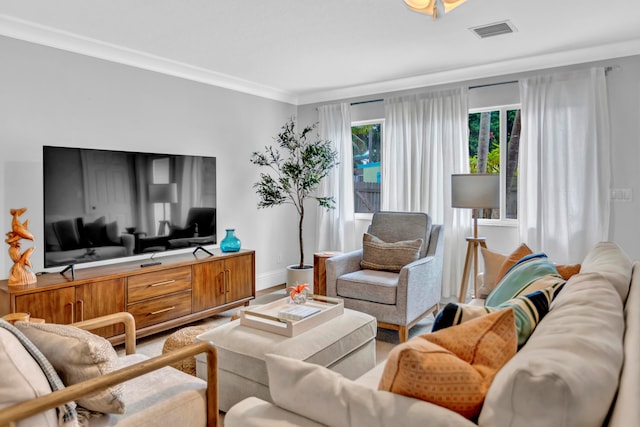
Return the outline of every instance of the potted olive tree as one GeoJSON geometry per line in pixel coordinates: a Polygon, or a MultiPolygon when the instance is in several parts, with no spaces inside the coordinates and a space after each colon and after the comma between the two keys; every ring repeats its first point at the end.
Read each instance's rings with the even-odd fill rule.
{"type": "MultiPolygon", "coordinates": [[[[330,141],[320,140],[315,132],[316,124],[304,128],[300,133],[296,132],[294,118],[291,118],[282,128],[280,132],[274,139],[276,147],[272,146],[266,146],[264,152],[253,152],[251,158],[251,163],[267,168],[267,172],[261,172],[259,181],[253,185],[259,197],[258,208],[266,208],[286,204],[292,204],[298,212],[298,230],[299,260],[298,264],[289,266],[289,277],[297,271],[304,270],[310,271],[312,276],[312,266],[304,264],[303,223],[305,211],[304,203],[307,198],[315,198],[321,207],[332,210],[335,206],[335,201],[333,197],[319,197],[311,195],[317,190],[320,183],[337,164],[337,153],[332,147],[330,141]]],[[[288,278],[288,285],[294,285],[302,282],[298,280],[288,278]]]]}

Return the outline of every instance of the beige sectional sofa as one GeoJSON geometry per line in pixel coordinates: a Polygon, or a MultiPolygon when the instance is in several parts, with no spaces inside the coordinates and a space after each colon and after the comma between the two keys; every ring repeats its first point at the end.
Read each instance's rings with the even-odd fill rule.
{"type": "Polygon", "coordinates": [[[499,370],[489,388],[477,424],[454,412],[428,402],[376,389],[384,368],[383,362],[353,382],[320,366],[273,355],[267,356],[270,391],[274,404],[253,397],[246,399],[236,405],[226,414],[225,427],[280,426],[411,426],[418,425],[471,427],[475,425],[496,427],[507,426],[567,426],[583,427],[636,425],[640,419],[640,364],[640,260],[634,263],[613,243],[603,242],[596,245],[583,261],[580,273],[571,277],[552,303],[548,314],[542,319],[524,347],[499,370]]]}

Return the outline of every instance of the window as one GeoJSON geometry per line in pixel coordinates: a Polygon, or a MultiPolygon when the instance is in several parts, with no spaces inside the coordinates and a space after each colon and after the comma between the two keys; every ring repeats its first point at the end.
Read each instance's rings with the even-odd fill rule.
{"type": "Polygon", "coordinates": [[[497,220],[517,220],[517,197],[518,163],[520,132],[520,107],[512,105],[488,109],[472,110],[469,115],[469,147],[470,173],[488,173],[500,175],[501,189],[501,209],[483,209],[478,212],[478,218],[497,220]]]}
{"type": "Polygon", "coordinates": [[[352,125],[353,174],[354,200],[354,213],[372,213],[380,209],[381,156],[381,144],[383,123],[380,119],[376,121],[357,122],[352,125]]]}

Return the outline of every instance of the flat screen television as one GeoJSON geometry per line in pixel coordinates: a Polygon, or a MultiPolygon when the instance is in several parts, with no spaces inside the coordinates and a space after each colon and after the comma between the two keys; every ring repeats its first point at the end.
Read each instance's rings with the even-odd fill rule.
{"type": "Polygon", "coordinates": [[[216,157],[44,146],[43,152],[44,208],[44,267],[71,266],[75,264],[142,255],[187,248],[196,248],[216,243],[216,157]]]}

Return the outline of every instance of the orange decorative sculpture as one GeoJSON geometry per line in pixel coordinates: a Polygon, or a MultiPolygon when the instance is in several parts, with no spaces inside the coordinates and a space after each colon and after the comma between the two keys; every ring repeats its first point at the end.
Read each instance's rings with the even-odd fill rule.
{"type": "Polygon", "coordinates": [[[8,281],[8,285],[24,285],[36,283],[37,281],[35,274],[26,267],[32,267],[29,259],[35,248],[35,247],[28,248],[24,253],[21,253],[20,244],[21,239],[35,240],[34,236],[28,229],[28,220],[20,224],[19,217],[28,209],[22,208],[20,209],[11,209],[9,213],[13,216],[12,223],[12,230],[6,234],[7,236],[6,243],[10,245],[9,252],[10,257],[14,262],[8,281]]]}

